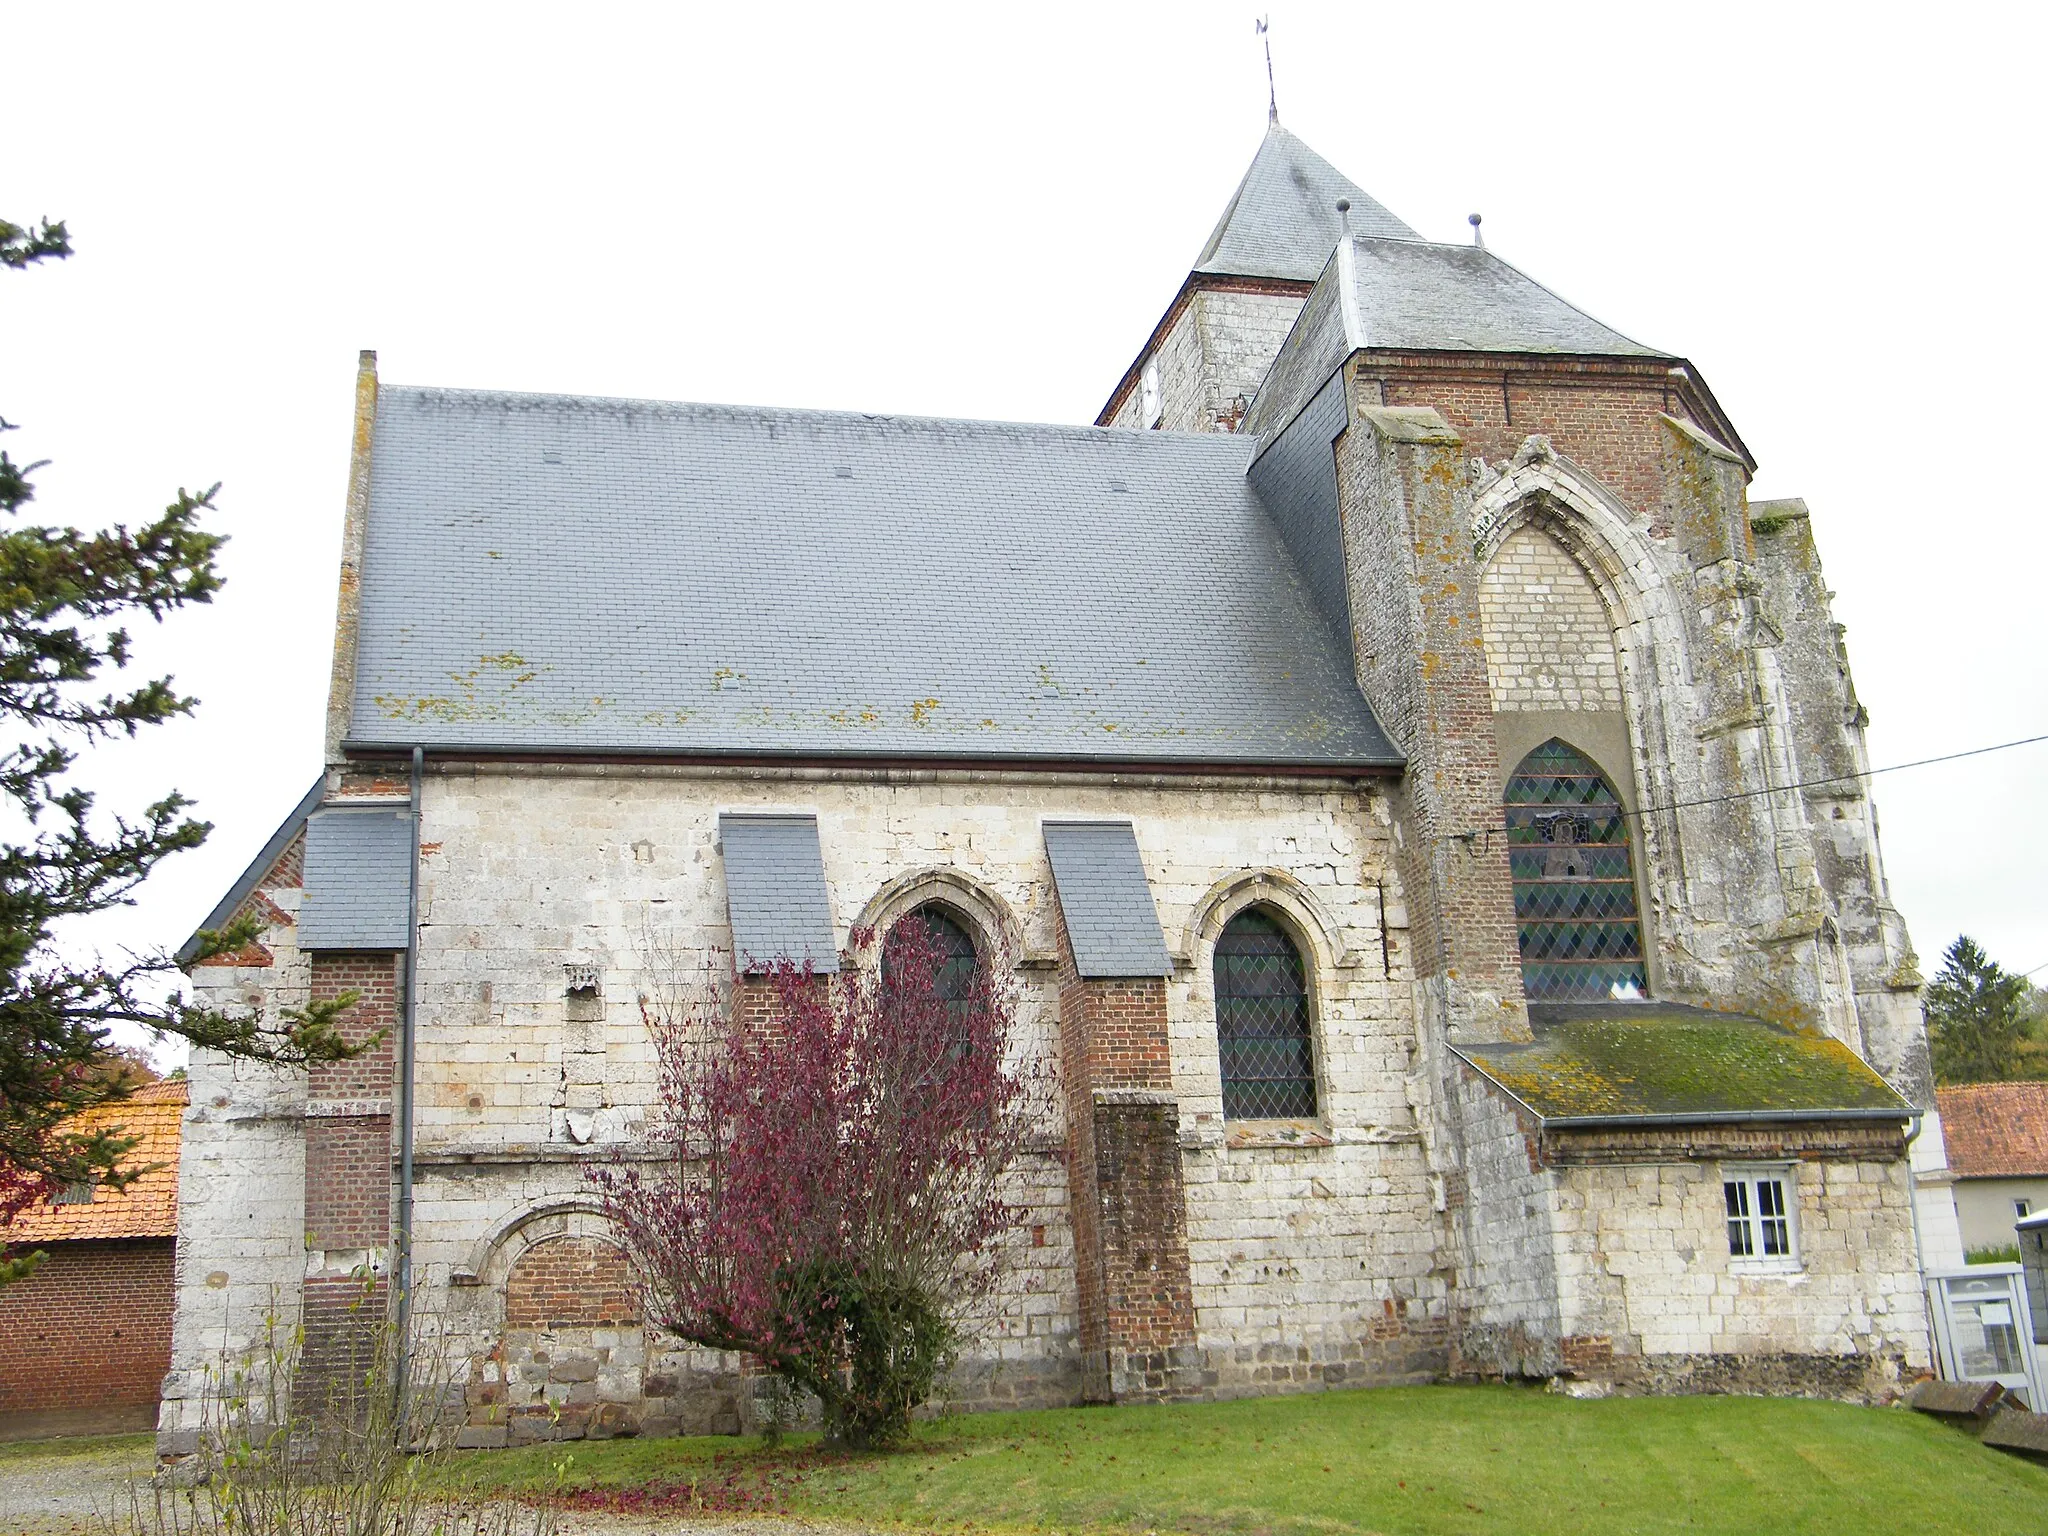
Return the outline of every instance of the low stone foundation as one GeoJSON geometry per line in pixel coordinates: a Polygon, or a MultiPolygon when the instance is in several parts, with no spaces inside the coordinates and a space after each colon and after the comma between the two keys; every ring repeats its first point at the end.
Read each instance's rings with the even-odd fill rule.
{"type": "Polygon", "coordinates": [[[1443,1377],[1452,1381],[1551,1380],[1576,1395],[1742,1395],[1811,1398],[1881,1406],[1890,1404],[1928,1372],[1911,1364],[1902,1349],[1866,1354],[1812,1354],[1789,1352],[1639,1354],[1616,1350],[1612,1338],[1590,1335],[1543,1341],[1513,1329],[1484,1331],[1459,1339],[1443,1377]]]}

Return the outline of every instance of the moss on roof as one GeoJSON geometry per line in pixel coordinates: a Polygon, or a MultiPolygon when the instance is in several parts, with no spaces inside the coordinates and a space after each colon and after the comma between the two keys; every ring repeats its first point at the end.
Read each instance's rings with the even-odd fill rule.
{"type": "Polygon", "coordinates": [[[1695,1116],[1709,1120],[1718,1114],[1811,1113],[1817,1118],[1843,1112],[1895,1111],[1903,1119],[1914,1110],[1850,1048],[1833,1039],[1787,1030],[1753,1018],[1670,1005],[1618,1005],[1531,1009],[1534,1043],[1463,1047],[1460,1055],[1547,1121],[1580,1117],[1695,1116]]]}

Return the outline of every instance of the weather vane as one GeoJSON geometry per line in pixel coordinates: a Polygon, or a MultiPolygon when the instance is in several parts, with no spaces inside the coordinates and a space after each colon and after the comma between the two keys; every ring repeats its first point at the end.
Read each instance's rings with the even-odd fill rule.
{"type": "Polygon", "coordinates": [[[1269,122],[1277,123],[1277,96],[1274,86],[1269,27],[1269,18],[1263,17],[1256,21],[1256,34],[1264,40],[1265,58],[1269,84],[1269,122]]]}

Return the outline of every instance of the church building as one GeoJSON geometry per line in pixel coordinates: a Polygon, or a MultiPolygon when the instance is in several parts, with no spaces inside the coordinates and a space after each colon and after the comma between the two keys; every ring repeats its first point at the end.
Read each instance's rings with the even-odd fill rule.
{"type": "Polygon", "coordinates": [[[981,1329],[945,1387],[952,1408],[1198,1399],[1445,1379],[1551,1378],[1574,1391],[1758,1391],[1884,1401],[1931,1362],[1921,1267],[1955,1248],[1913,951],[1882,871],[1859,705],[1803,503],[1749,501],[1752,457],[1696,367],[1608,328],[1483,247],[1425,240],[1274,121],[1231,203],[1092,426],[1015,424],[447,389],[359,375],[325,751],[309,791],[204,926],[258,913],[261,941],[191,968],[203,999],[265,1013],[357,990],[351,1028],[390,1033],[360,1060],[293,1074],[195,1052],[181,1158],[175,1339],[158,1440],[166,1456],[195,1444],[208,1369],[252,1343],[273,1306],[305,1324],[304,1378],[316,1381],[402,1272],[460,1398],[462,1444],[742,1429],[754,1411],[744,1364],[652,1328],[587,1175],[610,1160],[661,1157],[642,1137],[656,1083],[642,1003],[680,968],[731,955],[743,989],[775,958],[846,967],[848,935],[924,913],[957,947],[1016,965],[1023,1049],[1057,1065],[1062,1101],[1013,1174],[1028,1283],[981,1329]]]}

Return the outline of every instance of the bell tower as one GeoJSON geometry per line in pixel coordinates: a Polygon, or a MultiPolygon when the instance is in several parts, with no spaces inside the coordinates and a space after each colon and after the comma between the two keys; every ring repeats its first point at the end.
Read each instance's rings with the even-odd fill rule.
{"type": "Polygon", "coordinates": [[[1341,237],[1348,231],[1402,239],[1420,237],[1273,118],[1254,159],[1176,296],[1099,414],[1096,425],[1174,431],[1235,431],[1341,237]]]}

